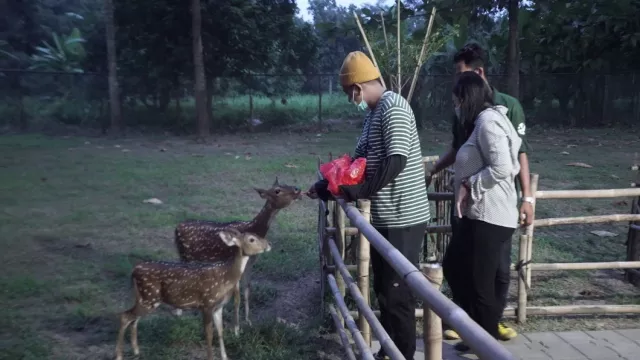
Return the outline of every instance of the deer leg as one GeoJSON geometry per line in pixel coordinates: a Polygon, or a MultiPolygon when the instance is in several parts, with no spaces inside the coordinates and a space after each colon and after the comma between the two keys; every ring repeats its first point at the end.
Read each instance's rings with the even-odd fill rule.
{"type": "Polygon", "coordinates": [[[214,360],[212,347],[213,333],[213,327],[212,314],[210,309],[202,309],[203,322],[204,330],[205,330],[207,358],[209,360],[214,360]]]}
{"type": "Polygon", "coordinates": [[[116,349],[116,360],[123,360],[123,348],[124,338],[126,330],[132,322],[137,321],[138,316],[136,315],[136,311],[137,305],[131,309],[121,314],[120,319],[120,327],[117,340],[116,349]]]}
{"type": "MultiPolygon", "coordinates": [[[[215,324],[219,340],[219,344],[221,355],[221,360],[228,360],[224,344],[223,335],[223,323],[222,312],[223,308],[221,305],[219,308],[213,311],[213,317],[215,324]]],[[[213,358],[209,359],[213,360],[213,358]]]]}
{"type": "Polygon", "coordinates": [[[240,297],[240,282],[239,282],[235,285],[234,290],[234,295],[233,293],[234,299],[234,333],[237,337],[239,334],[239,319],[240,297]]]}
{"type": "Polygon", "coordinates": [[[247,263],[243,274],[242,279],[244,280],[244,284],[243,288],[244,292],[245,316],[245,320],[250,327],[252,324],[249,318],[249,301],[251,286],[250,282],[252,273],[252,266],[258,257],[252,256],[247,263]]]}
{"type": "Polygon", "coordinates": [[[137,335],[138,335],[137,329],[138,323],[140,318],[138,317],[132,322],[131,327],[130,338],[131,336],[131,344],[133,351],[134,355],[137,356],[140,354],[137,335]]]}

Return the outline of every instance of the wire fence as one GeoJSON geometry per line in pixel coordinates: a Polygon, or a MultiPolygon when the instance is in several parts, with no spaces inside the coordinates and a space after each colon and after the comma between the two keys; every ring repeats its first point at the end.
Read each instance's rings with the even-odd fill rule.
{"type": "MultiPolygon", "coordinates": [[[[314,74],[310,75],[250,75],[208,79],[209,99],[214,131],[224,131],[256,126],[270,127],[297,124],[315,124],[338,119],[358,118],[362,116],[353,105],[348,102],[335,74],[314,74]]],[[[613,126],[618,125],[631,126],[640,122],[640,73],[618,75],[578,74],[542,74],[521,76],[519,97],[526,114],[528,124],[575,127],[613,126]]],[[[0,126],[39,127],[53,123],[108,128],[108,82],[105,74],[87,73],[66,73],[18,70],[0,70],[0,126]]],[[[195,105],[192,82],[181,79],[166,79],[145,74],[120,76],[121,99],[125,124],[132,127],[156,127],[178,132],[189,132],[195,129],[195,105]]],[[[411,103],[420,126],[448,124],[452,115],[451,90],[454,81],[452,75],[427,75],[419,80],[411,103]]],[[[506,76],[491,76],[489,80],[498,89],[506,90],[506,76]]]]}

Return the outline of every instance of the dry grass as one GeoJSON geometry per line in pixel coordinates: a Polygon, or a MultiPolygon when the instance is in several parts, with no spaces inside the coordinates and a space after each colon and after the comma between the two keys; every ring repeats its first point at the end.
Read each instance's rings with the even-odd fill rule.
{"type": "MultiPolygon", "coordinates": [[[[19,135],[1,137],[0,228],[3,269],[0,279],[0,359],[107,359],[112,355],[117,327],[115,314],[130,306],[129,271],[140,259],[176,259],[172,237],[174,225],[187,218],[250,219],[263,204],[252,188],[269,186],[276,175],[283,182],[305,188],[313,181],[317,154],[352,152],[358,132],[354,125],[345,131],[326,134],[263,134],[222,137],[204,145],[180,138],[153,137],[112,140],[98,138],[19,135]],[[153,197],[163,200],[163,205],[144,204],[142,200],[153,197]]],[[[305,359],[336,358],[342,351],[321,336],[323,320],[317,316],[319,297],[315,235],[316,205],[307,199],[280,213],[269,235],[275,249],[257,262],[254,307],[255,324],[236,339],[227,335],[230,357],[237,359],[305,359]]],[[[541,174],[541,189],[626,187],[633,177],[628,168],[638,147],[638,134],[618,131],[597,131],[545,132],[533,129],[532,170],[541,174]],[[566,167],[572,160],[590,163],[591,169],[566,167]]],[[[624,260],[626,232],[623,225],[564,226],[536,231],[535,262],[624,260]],[[593,229],[609,230],[620,235],[613,238],[600,238],[588,232],[593,229]]],[[[566,304],[579,302],[640,303],[640,291],[620,281],[620,271],[579,273],[575,272],[537,273],[533,280],[532,304],[566,304]]],[[[191,313],[178,319],[161,310],[140,323],[142,353],[153,360],[203,358],[201,320],[191,313]]],[[[629,211],[629,206],[616,200],[576,201],[539,201],[538,217],[600,214],[629,211]]],[[[632,326],[633,318],[591,319],[532,319],[524,330],[632,326]]],[[[449,134],[430,130],[423,133],[424,155],[438,154],[449,144],[449,134]]]]}

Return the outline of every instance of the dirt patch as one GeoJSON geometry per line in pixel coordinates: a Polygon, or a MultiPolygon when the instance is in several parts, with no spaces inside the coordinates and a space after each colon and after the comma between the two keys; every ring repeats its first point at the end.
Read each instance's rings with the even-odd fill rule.
{"type": "Polygon", "coordinates": [[[263,319],[276,317],[277,320],[297,327],[308,322],[311,319],[317,317],[320,307],[320,276],[315,271],[307,274],[293,281],[277,282],[262,280],[261,283],[270,287],[276,290],[278,295],[271,305],[262,308],[257,317],[263,319]]]}

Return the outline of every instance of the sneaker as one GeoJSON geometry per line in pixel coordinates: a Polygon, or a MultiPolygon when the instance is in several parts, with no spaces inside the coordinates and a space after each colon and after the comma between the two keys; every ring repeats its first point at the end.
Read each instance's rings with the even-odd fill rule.
{"type": "Polygon", "coordinates": [[[465,343],[461,341],[454,345],[454,349],[459,352],[467,352],[471,349],[465,343]]]}
{"type": "Polygon", "coordinates": [[[459,340],[460,338],[460,336],[455,331],[451,329],[448,329],[443,332],[443,333],[444,338],[447,340],[459,340]]]}
{"type": "Polygon", "coordinates": [[[389,360],[390,358],[384,354],[383,350],[381,350],[373,356],[375,360],[389,360]]]}
{"type": "Polygon", "coordinates": [[[498,332],[500,340],[507,341],[517,337],[517,332],[513,329],[507,326],[503,323],[499,323],[498,328],[498,332]]]}

